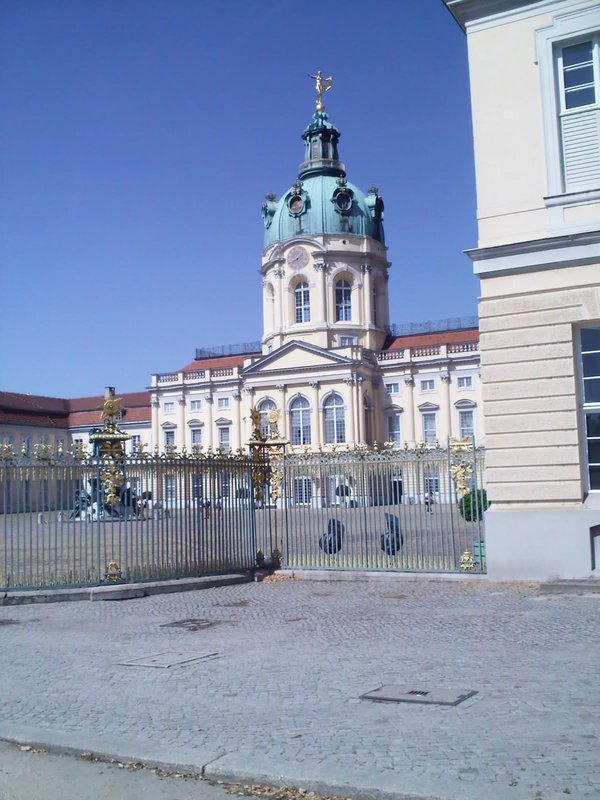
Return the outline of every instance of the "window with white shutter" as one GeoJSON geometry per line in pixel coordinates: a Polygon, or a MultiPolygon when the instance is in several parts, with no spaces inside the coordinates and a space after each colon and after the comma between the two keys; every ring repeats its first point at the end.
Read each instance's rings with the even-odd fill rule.
{"type": "Polygon", "coordinates": [[[600,186],[600,105],[599,101],[600,65],[600,35],[582,41],[557,48],[557,71],[559,80],[560,102],[560,128],[562,152],[564,191],[569,192],[600,186]]]}

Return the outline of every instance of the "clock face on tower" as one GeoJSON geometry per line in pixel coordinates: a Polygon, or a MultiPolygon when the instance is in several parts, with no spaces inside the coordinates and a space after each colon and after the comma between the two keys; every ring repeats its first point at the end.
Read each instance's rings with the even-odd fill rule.
{"type": "Polygon", "coordinates": [[[309,259],[308,253],[302,246],[294,246],[289,250],[287,257],[287,262],[290,267],[294,269],[301,269],[308,263],[309,259]]]}

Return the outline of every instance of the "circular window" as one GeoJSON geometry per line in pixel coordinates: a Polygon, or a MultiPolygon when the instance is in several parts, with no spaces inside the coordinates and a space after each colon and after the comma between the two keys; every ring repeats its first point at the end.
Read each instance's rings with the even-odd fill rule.
{"type": "Polygon", "coordinates": [[[336,194],[335,201],[336,207],[343,212],[349,210],[352,204],[352,198],[349,192],[345,191],[341,191],[336,194]]]}
{"type": "Polygon", "coordinates": [[[298,195],[294,195],[289,202],[289,207],[292,213],[298,214],[302,211],[304,204],[302,197],[298,195]]]}

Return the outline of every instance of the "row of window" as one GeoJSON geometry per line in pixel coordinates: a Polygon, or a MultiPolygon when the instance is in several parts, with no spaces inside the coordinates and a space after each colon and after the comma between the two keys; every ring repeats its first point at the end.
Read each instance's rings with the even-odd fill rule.
{"type": "MultiPolygon", "coordinates": [[[[472,376],[458,376],[456,380],[457,388],[461,390],[473,388],[473,380],[472,376]]],[[[433,392],[436,388],[436,383],[435,379],[422,379],[420,382],[420,392],[433,392]]],[[[400,394],[400,382],[385,382],[385,390],[387,394],[391,395],[400,394]]]]}
{"type": "MultiPolygon", "coordinates": [[[[459,376],[457,379],[457,385],[458,389],[469,389],[473,387],[472,376],[459,376]]],[[[436,383],[434,379],[425,379],[420,381],[420,392],[430,392],[435,391],[436,383]]],[[[391,395],[400,393],[400,386],[399,382],[385,383],[386,393],[391,395]]],[[[220,410],[226,410],[230,409],[230,397],[217,397],[217,408],[220,410]]],[[[176,407],[175,401],[166,400],[163,404],[163,413],[168,414],[175,413],[176,407]]],[[[200,411],[202,407],[202,399],[190,399],[189,406],[190,411],[200,411]]],[[[350,346],[356,344],[356,337],[341,337],[341,346],[350,346]]]]}
{"type": "MultiPolygon", "coordinates": [[[[352,321],[351,285],[346,279],[338,280],[335,286],[335,317],[336,321],[352,321]]],[[[304,282],[299,282],[294,290],[295,304],[295,322],[298,323],[310,322],[310,291],[308,283],[304,282]]]]}
{"type": "MultiPolygon", "coordinates": [[[[437,412],[421,412],[422,439],[426,444],[434,445],[438,440],[437,412]]],[[[386,416],[386,440],[395,444],[399,445],[403,443],[401,424],[401,412],[394,411],[386,416]]],[[[473,438],[475,434],[475,425],[474,412],[471,408],[467,410],[458,410],[459,438],[473,438]]]]}
{"type": "MultiPolygon", "coordinates": [[[[217,397],[217,408],[220,410],[226,410],[230,409],[230,397],[217,397]]],[[[167,414],[171,414],[175,413],[176,407],[175,401],[168,400],[163,402],[163,413],[167,414]]],[[[190,411],[200,411],[202,407],[202,399],[191,399],[189,405],[190,411]]]]}

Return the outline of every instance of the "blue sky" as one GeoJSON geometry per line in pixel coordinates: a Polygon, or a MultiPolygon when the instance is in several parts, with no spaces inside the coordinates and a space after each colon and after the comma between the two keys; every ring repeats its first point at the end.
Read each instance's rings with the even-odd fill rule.
{"type": "Polygon", "coordinates": [[[440,0],[329,0],[322,2],[235,0],[4,0],[0,7],[0,281],[1,389],[68,397],[100,394],[106,384],[126,393],[147,387],[151,373],[177,369],[193,359],[195,347],[259,340],[262,333],[260,262],[264,229],[259,211],[266,192],[284,193],[295,178],[304,151],[300,135],[314,111],[314,91],[308,73],[333,74],[334,85],[324,98],[329,117],[342,134],[339,149],[351,181],[365,190],[374,182],[384,199],[386,241],[389,248],[391,320],[398,323],[476,314],[478,285],[463,249],[476,245],[475,196],[465,37],[440,0]]]}

